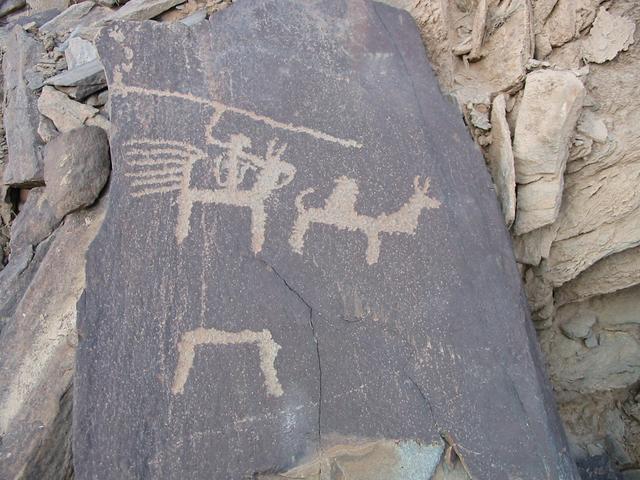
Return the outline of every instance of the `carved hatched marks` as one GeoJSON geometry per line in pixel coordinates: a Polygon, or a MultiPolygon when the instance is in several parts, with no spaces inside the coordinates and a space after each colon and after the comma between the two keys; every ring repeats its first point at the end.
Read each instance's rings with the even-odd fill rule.
{"type": "MultiPolygon", "coordinates": [[[[128,86],[117,82],[114,92],[120,95],[136,94],[175,98],[207,106],[211,112],[210,120],[205,130],[205,144],[217,147],[223,152],[212,159],[214,167],[211,172],[216,188],[203,188],[192,185],[192,173],[196,163],[209,159],[208,153],[187,143],[170,140],[155,140],[147,138],[125,144],[126,174],[134,197],[161,194],[177,194],[178,215],[175,231],[177,243],[181,244],[189,234],[193,206],[197,203],[233,206],[251,210],[251,245],[253,253],[259,253],[264,243],[267,218],[266,203],[273,193],[289,185],[296,175],[296,167],[285,159],[287,145],[274,138],[266,144],[266,153],[261,155],[254,153],[251,138],[240,132],[233,134],[224,140],[216,137],[215,130],[223,115],[228,112],[242,115],[254,121],[263,123],[272,128],[309,136],[347,148],[362,148],[355,140],[343,139],[309,128],[280,122],[259,114],[188,94],[128,86]],[[246,181],[250,172],[252,181],[246,181]]],[[[377,263],[380,255],[381,233],[415,235],[422,211],[439,208],[441,202],[427,195],[430,178],[425,179],[421,186],[419,177],[414,178],[414,192],[398,210],[373,217],[358,213],[355,208],[359,191],[356,180],[344,176],[336,179],[334,189],[326,200],[323,208],[306,208],[303,197],[314,191],[312,187],[299,193],[296,198],[297,215],[289,241],[293,251],[302,255],[307,234],[313,224],[326,224],[341,230],[364,233],[367,238],[366,262],[369,266],[377,263]]]]}
{"type": "Polygon", "coordinates": [[[179,357],[172,385],[172,394],[177,395],[182,394],[194,361],[196,347],[206,345],[219,346],[245,344],[251,344],[257,346],[261,370],[267,394],[274,397],[282,396],[283,390],[278,378],[275,363],[280,346],[273,339],[269,330],[265,329],[258,331],[244,330],[237,332],[230,332],[213,328],[206,329],[201,327],[184,333],[178,344],[179,357]]]}

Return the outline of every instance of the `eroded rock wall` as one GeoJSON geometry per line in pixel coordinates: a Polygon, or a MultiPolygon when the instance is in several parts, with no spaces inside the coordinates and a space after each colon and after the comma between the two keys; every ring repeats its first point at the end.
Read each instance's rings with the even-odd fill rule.
{"type": "Polygon", "coordinates": [[[422,28],[423,36],[444,91],[453,96],[462,110],[472,135],[484,152],[514,243],[515,251],[561,413],[578,459],[582,459],[586,475],[607,471],[607,460],[630,476],[640,465],[638,382],[640,378],[640,224],[640,105],[639,94],[640,50],[639,34],[640,4],[631,0],[604,2],[597,0],[419,0],[398,2],[411,11],[422,28]]]}

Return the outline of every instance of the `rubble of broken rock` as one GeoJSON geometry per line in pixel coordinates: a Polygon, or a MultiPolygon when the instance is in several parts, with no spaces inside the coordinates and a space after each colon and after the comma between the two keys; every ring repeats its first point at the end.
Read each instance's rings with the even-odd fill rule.
{"type": "Polygon", "coordinates": [[[461,106],[470,130],[485,155],[505,217],[513,237],[514,248],[562,418],[584,478],[622,478],[612,471],[621,471],[624,478],[640,478],[640,424],[636,415],[640,382],[640,138],[640,104],[638,93],[640,62],[639,22],[640,6],[633,0],[610,2],[599,0],[514,0],[503,2],[437,0],[388,0],[410,10],[422,28],[424,39],[443,87],[461,106]]]}
{"type": "MultiPolygon", "coordinates": [[[[514,0],[495,2],[480,0],[385,0],[410,12],[417,22],[444,92],[456,100],[472,135],[485,157],[514,247],[555,395],[574,455],[585,478],[640,478],[640,154],[640,102],[638,92],[640,8],[634,0],[514,0]]],[[[75,307],[84,287],[84,253],[100,225],[108,199],[110,104],[105,75],[93,43],[100,28],[115,20],[173,22],[194,25],[229,5],[232,0],[105,0],[74,2],[67,0],[1,0],[0,5],[0,44],[2,51],[0,158],[0,463],[1,478],[71,478],[70,405],[76,340],[75,307]]],[[[441,465],[434,478],[465,478],[462,474],[441,465]]]]}

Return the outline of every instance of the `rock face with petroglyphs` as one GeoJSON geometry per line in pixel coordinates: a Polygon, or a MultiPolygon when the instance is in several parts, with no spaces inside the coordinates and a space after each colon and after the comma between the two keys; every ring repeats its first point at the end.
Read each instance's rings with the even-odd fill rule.
{"type": "Polygon", "coordinates": [[[74,397],[74,460],[77,478],[256,479],[294,478],[413,479],[446,478],[442,465],[475,478],[577,479],[538,359],[538,353],[504,221],[481,156],[469,138],[454,106],[443,99],[410,15],[399,10],[367,1],[305,2],[259,0],[241,2],[194,26],[115,22],[101,31],[96,43],[110,89],[112,176],[108,213],[87,257],[87,287],[78,307],[79,342],[74,397]]]}

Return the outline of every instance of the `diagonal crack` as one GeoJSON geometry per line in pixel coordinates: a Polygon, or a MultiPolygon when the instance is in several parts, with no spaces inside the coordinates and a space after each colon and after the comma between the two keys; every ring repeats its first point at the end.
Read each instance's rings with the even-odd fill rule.
{"type": "Polygon", "coordinates": [[[322,451],[321,430],[322,408],[322,370],[319,343],[313,319],[313,308],[302,296],[299,292],[292,287],[287,281],[271,264],[264,260],[259,258],[255,258],[261,263],[268,267],[273,273],[284,285],[292,293],[306,306],[309,312],[309,316],[308,321],[312,334],[316,348],[316,352],[318,368],[318,377],[319,381],[318,394],[319,397],[318,404],[317,433],[320,453],[322,451]]]}
{"type": "Polygon", "coordinates": [[[469,479],[472,479],[471,474],[465,462],[460,449],[460,445],[458,445],[451,433],[443,429],[439,424],[434,411],[432,403],[419,385],[411,375],[405,372],[407,378],[416,389],[423,400],[427,408],[431,415],[433,423],[445,444],[451,447],[455,453],[469,479]]]}

